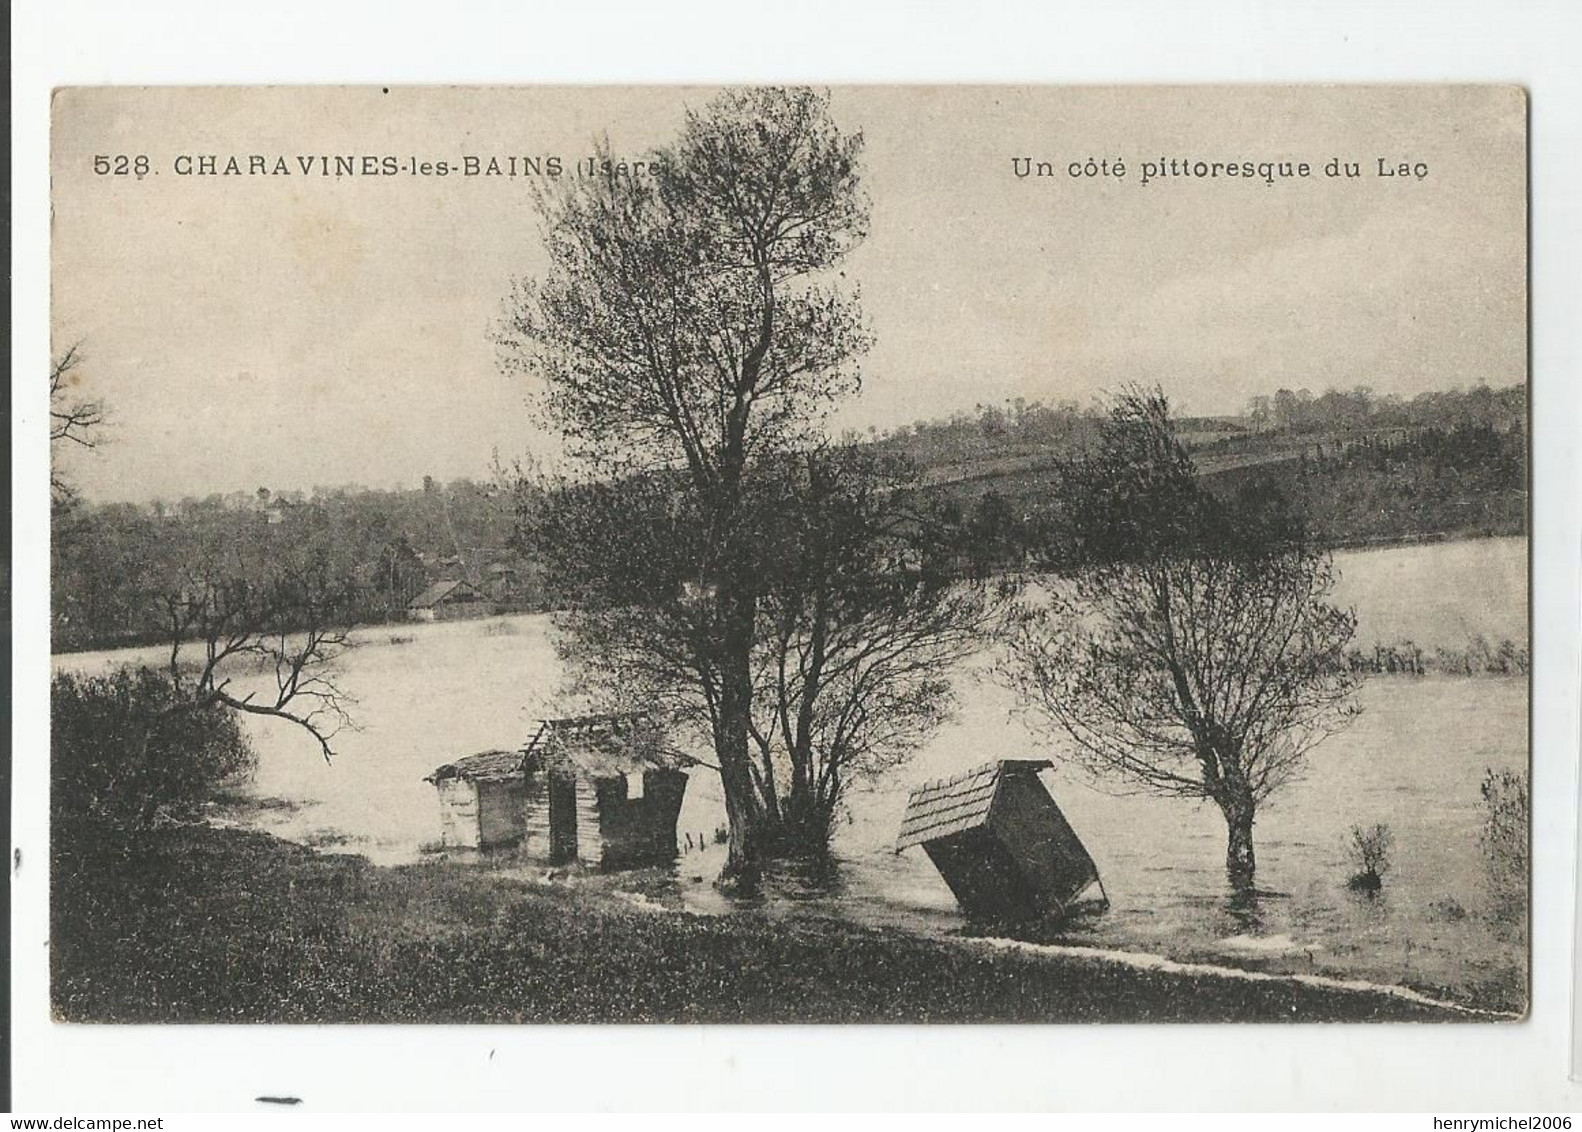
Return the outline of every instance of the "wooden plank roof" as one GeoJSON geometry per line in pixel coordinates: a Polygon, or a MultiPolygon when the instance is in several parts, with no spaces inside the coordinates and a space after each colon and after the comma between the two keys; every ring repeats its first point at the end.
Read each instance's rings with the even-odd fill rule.
{"type": "Polygon", "coordinates": [[[925,782],[911,792],[896,844],[896,850],[954,835],[981,826],[988,820],[997,788],[1004,773],[1023,771],[1033,772],[1053,766],[1048,760],[998,760],[949,777],[925,782]]]}
{"type": "Polygon", "coordinates": [[[624,775],[647,769],[685,769],[695,761],[668,745],[659,729],[642,713],[542,719],[540,728],[522,753],[527,759],[538,761],[563,759],[583,774],[596,778],[624,775]]]}
{"type": "Polygon", "coordinates": [[[493,750],[472,755],[439,767],[424,779],[429,782],[436,783],[444,780],[457,778],[472,781],[501,780],[520,777],[524,767],[524,756],[523,751],[493,750]]]}
{"type": "Polygon", "coordinates": [[[424,781],[435,783],[451,779],[474,781],[497,781],[523,777],[525,771],[538,768],[548,761],[561,760],[589,779],[628,775],[650,769],[686,769],[697,761],[669,746],[645,715],[629,715],[604,715],[542,720],[538,731],[524,748],[517,750],[492,750],[474,754],[436,768],[424,781]]]}

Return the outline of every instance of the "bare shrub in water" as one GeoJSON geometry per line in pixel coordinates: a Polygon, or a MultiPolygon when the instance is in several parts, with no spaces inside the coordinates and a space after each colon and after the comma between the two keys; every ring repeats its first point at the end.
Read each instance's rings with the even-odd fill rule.
{"type": "Polygon", "coordinates": [[[1352,890],[1372,894],[1382,890],[1383,877],[1391,865],[1390,856],[1394,846],[1394,835],[1387,824],[1377,823],[1368,828],[1356,824],[1351,828],[1348,849],[1353,871],[1347,884],[1352,890]]]}

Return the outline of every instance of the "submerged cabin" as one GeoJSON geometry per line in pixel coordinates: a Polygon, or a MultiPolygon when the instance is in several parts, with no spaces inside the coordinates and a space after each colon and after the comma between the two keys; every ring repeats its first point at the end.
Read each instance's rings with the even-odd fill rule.
{"type": "Polygon", "coordinates": [[[439,768],[426,778],[439,790],[443,844],[449,847],[491,848],[521,843],[526,856],[552,864],[578,862],[592,867],[615,868],[652,863],[675,857],[676,827],[687,782],[688,759],[666,745],[660,732],[640,716],[595,716],[543,721],[533,739],[520,751],[482,753],[439,768]]]}
{"type": "Polygon", "coordinates": [[[414,620],[430,621],[492,616],[496,607],[485,595],[466,581],[453,579],[434,583],[421,592],[407,607],[408,616],[414,620]]]}
{"type": "Polygon", "coordinates": [[[1064,913],[1099,877],[1095,864],[1037,774],[1053,765],[1047,760],[998,760],[949,778],[926,782],[911,792],[895,850],[921,845],[965,911],[972,917],[1005,921],[1025,921],[1064,913]]]}

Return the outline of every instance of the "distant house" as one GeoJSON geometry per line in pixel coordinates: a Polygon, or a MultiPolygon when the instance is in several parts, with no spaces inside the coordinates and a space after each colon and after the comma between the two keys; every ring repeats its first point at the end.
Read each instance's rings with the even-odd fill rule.
{"type": "Polygon", "coordinates": [[[410,619],[429,621],[484,616],[491,616],[495,611],[495,607],[484,594],[466,581],[454,579],[434,583],[417,595],[408,605],[407,612],[410,619]]]}
{"type": "Polygon", "coordinates": [[[484,587],[489,597],[500,604],[510,604],[518,598],[521,590],[521,571],[512,563],[500,561],[491,563],[485,570],[484,587]]]}
{"type": "Polygon", "coordinates": [[[659,732],[641,716],[623,715],[544,720],[532,740],[521,751],[490,751],[439,767],[427,778],[439,791],[443,843],[448,846],[489,848],[520,844],[526,857],[554,865],[578,862],[592,867],[617,868],[667,860],[676,853],[676,826],[687,782],[689,759],[668,748],[659,732]]]}
{"type": "Polygon", "coordinates": [[[895,851],[921,844],[966,913],[979,918],[1006,921],[1022,921],[1062,914],[1092,885],[1101,884],[1095,864],[1037,774],[1053,765],[1047,760],[998,760],[948,778],[926,782],[911,792],[895,851]]]}

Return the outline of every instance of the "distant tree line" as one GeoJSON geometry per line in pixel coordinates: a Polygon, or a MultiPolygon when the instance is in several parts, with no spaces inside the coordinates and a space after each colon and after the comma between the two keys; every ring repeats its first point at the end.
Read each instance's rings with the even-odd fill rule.
{"type": "Polygon", "coordinates": [[[279,494],[268,490],[144,505],[79,503],[55,514],[52,563],[54,649],[61,650],[111,647],[164,640],[167,630],[162,598],[183,586],[182,571],[217,545],[252,548],[254,562],[264,564],[285,554],[316,554],[336,581],[349,623],[399,620],[415,596],[438,579],[458,577],[477,583],[500,608],[539,608],[544,600],[542,581],[514,548],[514,499],[496,485],[463,479],[444,485],[426,476],[423,488],[401,491],[344,488],[279,494]]]}
{"type": "MultiPolygon", "coordinates": [[[[1229,420],[1187,419],[1176,422],[1183,443],[1202,463],[1198,472],[1207,488],[1230,503],[1244,496],[1280,496],[1317,544],[1339,547],[1443,537],[1478,537],[1526,533],[1528,444],[1523,387],[1508,390],[1435,393],[1397,404],[1385,398],[1374,420],[1395,422],[1364,431],[1258,432],[1229,420]]],[[[958,564],[969,577],[1038,564],[1042,548],[1062,545],[1059,535],[1069,524],[1070,486],[1062,482],[1064,461],[1086,449],[1103,421],[1071,411],[1065,445],[1051,447],[1049,463],[995,478],[987,489],[972,480],[938,486],[942,517],[959,532],[958,564]]],[[[987,433],[964,419],[922,425],[879,442],[912,457],[923,470],[942,452],[954,463],[978,444],[978,458],[987,461],[1006,450],[981,448],[987,433]]],[[[1334,404],[1328,393],[1316,404],[1334,404]]]]}
{"type": "Polygon", "coordinates": [[[1001,405],[980,403],[971,413],[957,412],[947,418],[915,422],[884,433],[875,431],[865,438],[851,433],[846,438],[850,443],[865,439],[883,451],[904,455],[923,468],[966,462],[983,457],[990,450],[999,455],[1054,451],[1067,452],[1096,443],[1105,411],[1097,404],[1085,407],[1070,399],[1050,404],[1018,397],[1001,405]]]}
{"type": "MultiPolygon", "coordinates": [[[[1478,385],[1471,388],[1431,391],[1410,398],[1378,393],[1363,385],[1346,392],[1332,388],[1316,395],[1306,389],[1279,389],[1273,394],[1253,396],[1240,414],[1176,418],[1178,430],[1190,450],[1217,452],[1267,451],[1280,447],[1279,434],[1294,436],[1388,430],[1437,430],[1445,434],[1483,425],[1497,433],[1526,428],[1527,404],[1525,385],[1500,388],[1478,385]]],[[[1085,406],[1071,399],[1048,403],[1018,397],[1000,404],[985,403],[943,418],[914,422],[886,432],[871,429],[868,435],[848,434],[848,442],[866,441],[889,451],[905,454],[923,469],[999,456],[1049,452],[1065,455],[1098,444],[1106,409],[1098,400],[1085,406]]]]}
{"type": "MultiPolygon", "coordinates": [[[[495,483],[461,479],[444,485],[427,476],[422,487],[404,491],[343,487],[305,493],[258,491],[146,504],[88,504],[74,498],[56,512],[53,567],[55,648],[59,651],[158,641],[164,632],[154,600],[204,539],[319,548],[340,578],[358,623],[399,620],[414,597],[434,581],[454,576],[475,580],[502,609],[546,609],[564,604],[570,583],[520,540],[517,496],[495,483]]],[[[1179,431],[1198,455],[1277,453],[1288,459],[1204,475],[1208,487],[1224,497],[1279,488],[1316,541],[1336,547],[1422,538],[1519,534],[1527,528],[1525,390],[1519,389],[1426,394],[1402,404],[1416,416],[1400,417],[1387,398],[1374,418],[1407,421],[1375,432],[1285,434],[1227,429],[1227,422],[1182,421],[1179,431]]],[[[973,490],[952,484],[927,490],[937,554],[957,577],[979,578],[1038,564],[1038,548],[1059,545],[1064,493],[1055,466],[1033,479],[973,490]]],[[[1057,458],[1086,449],[1104,421],[1071,403],[1053,406],[1019,401],[862,441],[875,455],[917,469],[1015,451],[1039,451],[1057,458]]]]}
{"type": "Polygon", "coordinates": [[[1497,389],[1481,383],[1471,388],[1424,392],[1408,399],[1391,394],[1378,394],[1368,386],[1358,386],[1347,392],[1331,388],[1316,396],[1306,389],[1278,389],[1274,394],[1255,396],[1249,401],[1243,417],[1254,430],[1276,429],[1298,433],[1394,428],[1429,428],[1448,429],[1481,423],[1501,430],[1525,422],[1527,413],[1526,386],[1518,385],[1497,389]]]}

